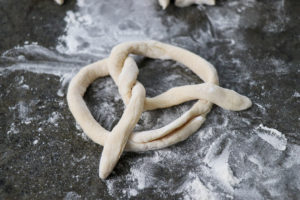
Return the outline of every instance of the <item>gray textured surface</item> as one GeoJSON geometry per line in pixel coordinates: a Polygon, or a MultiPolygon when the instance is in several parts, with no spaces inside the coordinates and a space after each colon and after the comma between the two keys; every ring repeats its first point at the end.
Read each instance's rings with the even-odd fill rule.
{"type": "MultiPolygon", "coordinates": [[[[0,199],[222,199],[300,199],[300,53],[299,1],[290,0],[258,1],[252,0],[218,1],[215,7],[194,6],[186,8],[177,8],[172,5],[166,11],[162,11],[155,0],[89,1],[68,1],[60,8],[50,1],[21,0],[1,0],[0,5],[0,134],[0,199]],[[124,153],[111,176],[104,182],[98,178],[98,163],[102,148],[86,138],[81,129],[77,126],[66,105],[66,88],[71,77],[84,65],[108,55],[111,47],[121,42],[139,39],[155,39],[189,49],[210,61],[217,68],[222,86],[232,89],[251,98],[254,104],[251,109],[241,112],[231,112],[214,107],[203,127],[186,141],[166,149],[142,153],[124,153]]],[[[182,65],[174,62],[137,58],[140,69],[139,79],[145,86],[149,97],[175,86],[196,83],[201,81],[182,65]]],[[[85,98],[95,118],[106,128],[112,129],[120,117],[124,108],[115,86],[109,77],[96,81],[88,90],[85,98]]],[[[190,107],[191,102],[173,108],[144,113],[136,129],[143,130],[160,127],[174,119],[190,107]]]]}

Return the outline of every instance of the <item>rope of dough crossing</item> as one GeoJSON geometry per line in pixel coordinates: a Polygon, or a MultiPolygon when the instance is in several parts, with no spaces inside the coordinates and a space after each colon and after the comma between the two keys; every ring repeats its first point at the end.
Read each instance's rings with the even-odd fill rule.
{"type": "Polygon", "coordinates": [[[99,174],[100,178],[105,179],[111,172],[118,161],[123,151],[145,151],[163,148],[177,143],[184,140],[200,128],[213,104],[215,104],[225,109],[237,111],[249,108],[252,104],[248,98],[228,89],[218,86],[218,77],[215,68],[208,62],[199,56],[184,49],[170,45],[154,41],[144,41],[140,42],[130,42],[119,44],[113,48],[109,57],[82,68],[70,83],[67,96],[68,104],[71,112],[78,123],[90,139],[104,147],[100,161],[99,170],[99,174]],[[188,67],[205,82],[201,84],[175,87],[157,96],[150,98],[146,97],[146,92],[144,87],[137,79],[139,71],[134,59],[129,56],[129,54],[135,54],[157,59],[171,59],[181,63],[188,67]],[[122,116],[118,123],[111,132],[107,131],[94,119],[84,101],[83,96],[88,86],[96,79],[109,75],[111,76],[118,87],[119,92],[126,107],[122,116]],[[189,110],[177,119],[162,128],[151,130],[133,133],[133,130],[143,111],[165,108],[183,103],[194,99],[199,99],[189,110]]]}

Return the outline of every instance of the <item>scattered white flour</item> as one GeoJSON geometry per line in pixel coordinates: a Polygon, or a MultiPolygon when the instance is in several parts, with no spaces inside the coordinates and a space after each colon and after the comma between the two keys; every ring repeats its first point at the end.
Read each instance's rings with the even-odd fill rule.
{"type": "Polygon", "coordinates": [[[232,12],[229,11],[231,10],[219,8],[221,9],[211,9],[207,10],[207,14],[210,20],[214,27],[221,31],[228,31],[233,28],[237,28],[239,26],[240,14],[232,12]]]}
{"type": "Polygon", "coordinates": [[[58,125],[58,121],[61,117],[61,114],[57,112],[52,112],[51,116],[48,118],[48,122],[52,124],[57,127],[58,125]]]}
{"type": "Polygon", "coordinates": [[[130,197],[131,195],[132,197],[137,195],[138,194],[137,190],[133,189],[130,189],[129,193],[130,197]]]}
{"type": "Polygon", "coordinates": [[[15,123],[13,122],[10,126],[10,128],[7,133],[8,135],[11,134],[16,134],[20,132],[15,123]]]}
{"type": "Polygon", "coordinates": [[[283,60],[273,57],[269,58],[265,58],[265,61],[262,62],[270,63],[271,67],[267,70],[265,70],[265,74],[268,73],[274,73],[274,71],[277,75],[281,75],[288,74],[290,72],[291,66],[287,65],[284,60],[283,60]]]}
{"type": "Polygon", "coordinates": [[[20,85],[23,84],[24,80],[24,76],[17,77],[19,80],[18,84],[20,85]]]}
{"type": "Polygon", "coordinates": [[[204,142],[204,141],[209,139],[213,137],[213,128],[211,127],[209,127],[205,129],[199,131],[198,137],[200,140],[200,141],[204,142]]]}
{"type": "Polygon", "coordinates": [[[288,168],[292,168],[294,166],[300,165],[300,146],[296,144],[291,144],[289,149],[290,149],[288,157],[283,164],[284,166],[284,167],[288,168]]]}
{"type": "MultiPolygon", "coordinates": [[[[61,86],[57,93],[60,97],[64,95],[63,91],[66,86],[70,80],[77,72],[81,67],[87,64],[86,58],[83,58],[79,56],[74,56],[70,57],[58,53],[49,49],[45,48],[41,46],[36,43],[26,44],[23,46],[17,46],[10,50],[4,52],[0,57],[2,59],[14,63],[8,66],[0,68],[0,73],[3,73],[7,71],[11,72],[16,71],[23,70],[39,74],[46,74],[60,76],[61,86]],[[37,60],[32,60],[32,57],[37,57],[37,60]]],[[[27,90],[31,89],[27,84],[23,84],[24,78],[22,75],[19,82],[20,87],[27,90]]]]}
{"type": "MultiPolygon", "coordinates": [[[[112,196],[116,196],[116,194],[117,186],[115,185],[117,181],[113,179],[109,179],[105,181],[106,186],[109,194],[112,196]]],[[[123,192],[124,194],[124,191],[123,192]]]]}
{"type": "Polygon", "coordinates": [[[168,82],[174,81],[182,79],[182,76],[178,74],[171,74],[167,77],[166,78],[165,80],[168,82]]]}
{"type": "Polygon", "coordinates": [[[82,199],[81,195],[80,195],[73,191],[69,192],[68,192],[64,198],[64,200],[77,200],[82,199]]]}
{"type": "Polygon", "coordinates": [[[27,118],[28,114],[29,110],[28,112],[28,107],[26,103],[24,101],[20,101],[18,105],[19,119],[23,119],[27,118]]]}
{"type": "Polygon", "coordinates": [[[36,139],[36,140],[33,141],[33,145],[35,145],[40,141],[36,139]]]}
{"type": "Polygon", "coordinates": [[[247,158],[253,163],[256,164],[260,172],[262,172],[263,166],[262,164],[255,156],[251,155],[247,158]]]}
{"type": "Polygon", "coordinates": [[[134,180],[137,184],[137,189],[140,190],[141,190],[147,187],[149,183],[150,182],[146,182],[146,174],[142,172],[144,171],[142,170],[134,167],[133,169],[132,167],[130,171],[133,176],[134,174],[134,180]]]}
{"type": "Polygon", "coordinates": [[[269,9],[272,9],[274,14],[270,16],[267,16],[270,18],[263,28],[264,31],[274,33],[278,33],[284,31],[286,28],[287,23],[288,25],[288,21],[291,20],[287,17],[286,16],[284,8],[284,1],[286,0],[282,0],[280,1],[274,1],[271,5],[273,6],[269,9]]]}
{"type": "Polygon", "coordinates": [[[29,86],[26,84],[24,84],[20,86],[22,89],[29,90],[29,86]]]}
{"type": "Polygon", "coordinates": [[[23,101],[21,101],[17,104],[18,112],[18,116],[22,123],[27,125],[31,123],[33,119],[32,117],[28,117],[28,116],[30,109],[28,104],[23,101]]]}
{"type": "Polygon", "coordinates": [[[20,63],[16,63],[7,68],[0,68],[0,72],[2,70],[16,71],[20,70],[24,70],[32,72],[39,74],[48,74],[52,75],[61,76],[67,73],[74,73],[74,71],[77,72],[79,68],[78,65],[78,64],[54,62],[46,62],[40,63],[32,61],[33,62],[20,63]]]}
{"type": "Polygon", "coordinates": [[[257,103],[254,104],[258,106],[258,108],[260,108],[264,113],[266,111],[265,107],[264,107],[261,105],[257,103]]]}
{"type": "Polygon", "coordinates": [[[58,51],[65,54],[85,54],[102,58],[108,55],[112,46],[112,45],[131,40],[142,40],[147,39],[162,40],[165,38],[171,38],[181,33],[182,30],[187,29],[187,24],[171,15],[162,17],[163,16],[157,14],[156,8],[157,2],[153,1],[131,1],[130,3],[126,3],[117,1],[110,1],[99,3],[95,3],[95,1],[82,1],[77,1],[78,11],[75,12],[71,11],[67,12],[65,19],[67,24],[65,32],[67,33],[59,38],[60,43],[56,46],[58,51]],[[166,22],[176,23],[176,26],[169,27],[165,26],[166,22]],[[148,24],[152,24],[151,29],[144,29],[148,24]],[[116,23],[115,18],[122,18],[116,23]],[[134,15],[131,15],[132,9],[134,9],[134,15]],[[121,2],[123,6],[118,6],[121,2]],[[148,16],[146,18],[140,16],[148,16]]]}
{"type": "Polygon", "coordinates": [[[239,180],[234,176],[232,171],[229,165],[228,161],[230,153],[229,149],[230,147],[230,143],[225,145],[227,146],[222,150],[221,154],[216,155],[216,154],[219,150],[221,147],[221,143],[223,140],[223,136],[216,140],[210,147],[205,158],[204,157],[204,162],[208,164],[211,168],[212,172],[215,176],[215,178],[219,180],[230,192],[233,192],[233,186],[239,183],[239,180]]]}
{"type": "Polygon", "coordinates": [[[194,200],[198,199],[205,200],[212,200],[217,199],[213,193],[202,183],[197,175],[190,172],[187,177],[186,181],[177,189],[176,193],[183,193],[184,196],[183,197],[184,200],[194,200]]]}
{"type": "Polygon", "coordinates": [[[279,131],[275,129],[267,127],[262,124],[259,125],[259,126],[255,128],[255,132],[257,133],[260,138],[264,140],[278,150],[283,151],[286,149],[287,141],[286,137],[279,131]]]}
{"type": "Polygon", "coordinates": [[[76,134],[84,140],[87,141],[91,140],[87,137],[87,136],[83,131],[78,123],[76,121],[75,126],[78,131],[76,134]]]}
{"type": "Polygon", "coordinates": [[[300,97],[300,93],[296,91],[295,92],[293,95],[293,97],[299,98],[300,97]]]}
{"type": "Polygon", "coordinates": [[[61,97],[65,96],[64,95],[64,90],[73,77],[76,73],[73,72],[75,71],[71,71],[71,73],[67,73],[63,74],[60,78],[61,86],[59,90],[57,91],[57,95],[61,97]]]}
{"type": "MultiPolygon", "coordinates": [[[[155,168],[160,167],[165,167],[165,163],[169,163],[170,167],[168,167],[168,171],[172,171],[172,167],[176,167],[176,163],[181,161],[179,159],[176,161],[172,161],[175,157],[178,158],[181,156],[173,152],[168,149],[164,149],[153,152],[149,155],[150,154],[144,154],[136,159],[131,161],[126,161],[130,163],[130,168],[127,173],[123,176],[119,176],[112,179],[109,179],[105,181],[107,188],[109,194],[114,197],[119,198],[123,198],[128,199],[131,197],[136,196],[144,192],[145,189],[150,189],[154,191],[160,191],[161,194],[161,188],[165,187],[164,185],[166,180],[163,180],[161,176],[157,176],[155,168]],[[124,183],[124,179],[128,186],[120,188],[119,185],[124,183]]],[[[171,177],[168,181],[172,181],[171,177]]]]}
{"type": "Polygon", "coordinates": [[[73,154],[72,156],[73,160],[76,162],[81,162],[81,161],[86,159],[86,155],[84,155],[80,158],[73,157],[75,156],[73,154]]]}

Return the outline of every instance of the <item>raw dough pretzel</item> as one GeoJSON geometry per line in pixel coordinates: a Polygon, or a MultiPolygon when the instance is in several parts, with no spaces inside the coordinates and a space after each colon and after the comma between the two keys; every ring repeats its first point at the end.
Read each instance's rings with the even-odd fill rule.
{"type": "Polygon", "coordinates": [[[104,146],[100,161],[99,174],[100,178],[105,179],[110,173],[119,159],[124,149],[130,151],[143,151],[157,149],[166,147],[184,140],[197,130],[205,120],[205,116],[210,110],[213,102],[223,108],[231,110],[243,110],[249,108],[252,104],[248,98],[237,93],[231,90],[225,89],[218,86],[218,77],[215,68],[209,63],[195,54],[181,48],[154,41],[146,41],[144,42],[129,42],[118,45],[114,47],[109,58],[94,63],[83,68],[72,80],[69,86],[67,97],[69,107],[73,115],[84,131],[94,142],[104,146]],[[185,65],[200,77],[205,83],[194,85],[175,87],[155,97],[149,98],[145,98],[145,90],[142,84],[137,81],[138,68],[135,62],[129,55],[131,53],[146,56],[151,58],[166,59],[172,59],[185,65]],[[84,101],[82,98],[88,86],[96,79],[100,77],[107,76],[109,73],[118,87],[126,107],[120,120],[110,133],[106,130],[93,118],[84,101]],[[174,121],[164,127],[154,130],[132,133],[133,130],[143,111],[169,107],[194,99],[199,99],[190,110],[174,121]]]}

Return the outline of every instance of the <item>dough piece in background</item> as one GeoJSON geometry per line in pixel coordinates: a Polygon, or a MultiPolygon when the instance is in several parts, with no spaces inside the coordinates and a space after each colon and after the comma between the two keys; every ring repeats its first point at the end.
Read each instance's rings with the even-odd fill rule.
{"type": "MultiPolygon", "coordinates": [[[[215,0],[175,0],[175,5],[179,7],[185,7],[189,6],[193,4],[202,4],[211,5],[215,5],[215,0]]],[[[159,5],[164,9],[166,9],[170,3],[170,0],[158,0],[159,5]]],[[[54,0],[57,4],[62,5],[64,2],[64,0],[54,0]]]]}
{"type": "Polygon", "coordinates": [[[64,0],[54,0],[57,4],[62,5],[64,2],[64,0]]]}
{"type": "MultiPolygon", "coordinates": [[[[215,0],[175,0],[175,5],[178,7],[185,7],[189,6],[193,4],[198,4],[198,5],[202,4],[209,5],[215,5],[215,0]]],[[[159,3],[163,9],[166,9],[170,2],[170,0],[158,0],[159,2],[159,3]]]]}
{"type": "Polygon", "coordinates": [[[162,8],[162,9],[166,9],[170,2],[170,0],[158,0],[159,4],[162,8]]]}

